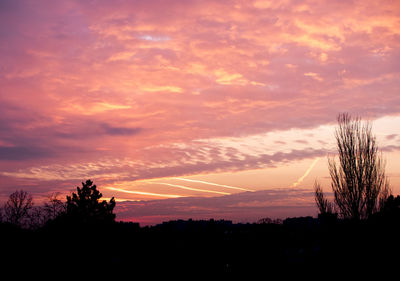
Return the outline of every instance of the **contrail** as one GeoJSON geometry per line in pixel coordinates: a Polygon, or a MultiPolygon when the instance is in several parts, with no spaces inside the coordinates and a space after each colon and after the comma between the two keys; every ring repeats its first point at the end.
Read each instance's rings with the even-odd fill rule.
{"type": "Polygon", "coordinates": [[[127,190],[111,187],[106,187],[106,189],[122,192],[127,193],[142,195],[152,196],[163,197],[170,198],[174,198],[185,197],[180,195],[164,194],[152,193],[148,192],[134,191],[127,190]]]}
{"type": "Polygon", "coordinates": [[[306,171],[303,176],[302,176],[294,183],[293,183],[291,187],[295,187],[303,181],[305,177],[309,176],[308,175],[316,164],[318,162],[319,158],[316,158],[310,166],[306,171]]]}
{"type": "Polygon", "coordinates": [[[188,190],[201,192],[212,193],[226,195],[230,195],[230,193],[224,192],[215,191],[211,190],[203,189],[199,189],[185,186],[173,184],[168,183],[156,182],[152,182],[150,183],[165,185],[175,187],[182,189],[188,190]]]}
{"type": "Polygon", "coordinates": [[[218,184],[210,182],[203,181],[199,180],[188,179],[184,178],[172,178],[172,179],[184,181],[199,183],[203,183],[204,184],[216,186],[223,187],[231,189],[246,191],[253,191],[253,190],[237,187],[233,186],[218,184]]]}

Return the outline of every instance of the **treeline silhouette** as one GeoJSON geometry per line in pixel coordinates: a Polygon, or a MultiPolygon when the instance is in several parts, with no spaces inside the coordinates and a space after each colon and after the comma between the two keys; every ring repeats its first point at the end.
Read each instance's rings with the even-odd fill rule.
{"type": "Polygon", "coordinates": [[[141,227],[138,223],[116,221],[114,212],[115,200],[101,201],[101,194],[89,179],[64,202],[53,197],[44,207],[46,211],[29,213],[33,210],[31,197],[27,193],[20,191],[16,194],[12,194],[4,207],[0,230],[2,239],[1,262],[4,269],[47,270],[45,269],[94,271],[109,272],[130,272],[134,274],[144,274],[150,277],[157,273],[168,275],[201,276],[247,276],[255,274],[278,273],[282,275],[305,273],[312,274],[322,270],[360,271],[390,268],[398,264],[400,225],[400,197],[389,196],[383,208],[366,219],[358,220],[343,218],[329,214],[320,214],[318,218],[308,217],[298,217],[275,220],[265,218],[256,223],[234,223],[224,220],[182,220],[170,221],[154,226],[141,227]],[[36,219],[33,214],[45,214],[47,220],[41,219],[41,225],[27,221],[36,219]]]}
{"type": "Polygon", "coordinates": [[[133,222],[117,222],[114,212],[115,200],[105,201],[91,180],[85,182],[63,202],[54,195],[42,206],[34,207],[31,195],[24,191],[17,191],[10,195],[2,210],[0,229],[2,240],[1,265],[6,269],[19,270],[56,269],[60,272],[71,272],[76,276],[76,272],[95,273],[125,273],[133,278],[143,274],[150,278],[158,276],[182,276],[189,280],[204,276],[209,278],[222,277],[235,278],[239,276],[246,280],[252,275],[266,277],[275,276],[316,277],[324,279],[334,276],[347,279],[355,275],[359,279],[378,273],[381,279],[385,273],[398,274],[390,271],[398,267],[400,248],[400,196],[393,196],[385,174],[384,165],[369,124],[347,114],[341,114],[338,118],[338,128],[335,135],[337,142],[339,161],[329,158],[329,169],[333,194],[333,202],[327,199],[319,182],[315,183],[315,199],[319,212],[318,217],[298,217],[275,220],[268,218],[260,219],[258,223],[237,224],[223,220],[183,220],[171,221],[150,227],[143,227],[133,222]]]}

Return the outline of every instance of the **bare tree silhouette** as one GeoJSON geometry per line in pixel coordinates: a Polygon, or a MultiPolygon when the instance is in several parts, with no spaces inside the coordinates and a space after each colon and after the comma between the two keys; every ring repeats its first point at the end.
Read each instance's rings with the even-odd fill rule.
{"type": "Polygon", "coordinates": [[[45,218],[46,221],[55,219],[66,212],[66,204],[61,201],[58,197],[60,193],[53,193],[48,197],[48,201],[44,203],[43,210],[43,214],[45,218]]]}
{"type": "Polygon", "coordinates": [[[5,204],[3,208],[3,213],[5,221],[18,226],[22,227],[26,224],[30,217],[30,212],[33,207],[33,201],[32,196],[25,191],[21,190],[16,191],[10,195],[8,200],[5,204]]]}
{"type": "Polygon", "coordinates": [[[334,209],[334,205],[330,202],[328,200],[325,196],[323,192],[322,188],[319,183],[320,182],[315,181],[314,185],[315,195],[315,199],[317,206],[319,210],[322,215],[333,213],[334,209]]]}
{"type": "MultiPolygon", "coordinates": [[[[345,113],[338,116],[338,126],[335,132],[335,137],[337,142],[338,156],[338,164],[334,157],[329,158],[329,170],[331,178],[331,185],[334,195],[334,200],[335,206],[343,218],[360,219],[364,219],[370,217],[373,213],[377,212],[382,201],[385,202],[390,193],[390,188],[385,173],[385,163],[380,153],[379,155],[375,136],[373,136],[370,122],[362,122],[359,117],[353,118],[349,114],[345,113]]],[[[329,211],[329,205],[323,195],[322,190],[319,185],[315,185],[315,192],[317,204],[320,211],[329,211]]]]}

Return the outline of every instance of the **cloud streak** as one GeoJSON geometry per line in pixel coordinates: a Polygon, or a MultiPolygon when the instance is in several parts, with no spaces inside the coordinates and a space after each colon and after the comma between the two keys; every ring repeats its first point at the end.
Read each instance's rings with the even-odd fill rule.
{"type": "Polygon", "coordinates": [[[198,183],[210,185],[222,187],[230,189],[232,189],[244,191],[254,191],[252,190],[239,187],[230,186],[228,185],[218,184],[210,182],[198,180],[189,179],[185,178],[174,178],[172,179],[183,181],[198,183]]]}
{"type": "Polygon", "coordinates": [[[153,225],[171,219],[208,219],[212,218],[217,219],[227,219],[236,222],[255,222],[264,217],[279,218],[285,218],[294,214],[298,215],[313,214],[317,211],[315,205],[312,191],[290,188],[292,189],[275,189],[252,192],[246,192],[223,196],[209,198],[199,197],[190,197],[171,199],[144,201],[146,202],[119,202],[116,209],[118,219],[138,221],[143,225],[153,225]]]}
{"type": "Polygon", "coordinates": [[[188,190],[193,191],[209,193],[212,193],[222,195],[230,195],[230,193],[218,191],[209,190],[205,189],[202,189],[185,186],[175,184],[160,182],[150,182],[156,184],[157,184],[170,186],[179,188],[180,189],[188,190]]]}
{"type": "Polygon", "coordinates": [[[316,158],[311,164],[306,171],[297,181],[292,184],[292,187],[295,187],[302,183],[303,181],[309,174],[317,163],[319,159],[320,158],[316,158]]]}
{"type": "Polygon", "coordinates": [[[181,195],[167,194],[163,194],[148,192],[137,191],[131,190],[126,190],[118,188],[110,187],[106,187],[106,189],[119,192],[132,194],[139,195],[151,196],[152,197],[177,198],[182,197],[181,195]]]}

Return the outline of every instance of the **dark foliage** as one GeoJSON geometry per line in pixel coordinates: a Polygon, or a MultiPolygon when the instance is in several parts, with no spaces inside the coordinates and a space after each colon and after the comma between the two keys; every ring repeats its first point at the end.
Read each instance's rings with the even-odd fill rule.
{"type": "MultiPolygon", "coordinates": [[[[397,241],[400,234],[400,197],[390,196],[386,201],[383,208],[368,220],[358,221],[326,216],[312,217],[288,218],[282,221],[263,219],[260,223],[244,224],[237,224],[224,220],[205,220],[201,221],[187,220],[170,221],[151,227],[140,227],[138,223],[126,222],[108,223],[115,220],[110,214],[112,205],[99,212],[99,207],[87,207],[89,215],[83,212],[84,220],[78,218],[75,212],[81,213],[73,209],[73,215],[67,220],[68,215],[63,213],[57,218],[39,229],[24,229],[9,223],[0,223],[0,232],[3,239],[1,263],[5,275],[9,271],[14,273],[21,269],[31,274],[37,272],[41,274],[52,272],[82,276],[106,275],[136,278],[142,276],[147,279],[152,279],[160,276],[184,278],[188,280],[200,278],[214,279],[219,277],[234,279],[240,278],[244,280],[267,279],[271,276],[288,277],[348,276],[356,273],[358,277],[377,273],[382,274],[397,266],[400,247],[397,241]],[[71,224],[71,218],[78,219],[80,227],[71,224]],[[98,216],[103,219],[88,220],[87,217],[98,216]]],[[[69,198],[70,203],[90,200],[96,197],[98,203],[101,196],[91,182],[86,182],[76,195],[69,198]]],[[[91,205],[87,203],[78,206],[85,206],[91,205]]]]}
{"type": "Polygon", "coordinates": [[[391,217],[390,224],[381,222],[379,217],[372,221],[337,220],[333,223],[310,217],[285,219],[281,224],[270,223],[254,224],[235,224],[229,221],[210,220],[206,221],[181,220],[168,222],[152,227],[141,227],[137,224],[124,222],[76,230],[62,231],[58,228],[44,228],[37,230],[24,230],[3,224],[0,229],[6,236],[9,244],[3,249],[3,256],[12,257],[2,263],[33,268],[47,267],[61,271],[70,269],[119,274],[133,274],[150,278],[160,276],[191,277],[222,277],[233,278],[241,276],[249,278],[268,273],[278,273],[282,277],[296,275],[319,276],[319,272],[346,273],[358,273],[373,272],[397,266],[398,260],[396,254],[400,249],[396,240],[400,233],[399,218],[391,217]],[[372,238],[379,242],[371,245],[372,238]],[[332,266],[338,267],[332,272],[332,266]]]}
{"type": "Polygon", "coordinates": [[[370,221],[378,223],[383,224],[394,226],[395,226],[399,223],[400,217],[400,196],[395,197],[392,195],[390,195],[385,202],[384,202],[380,212],[376,213],[373,217],[370,218],[370,221]]]}
{"type": "Polygon", "coordinates": [[[90,180],[85,181],[87,182],[82,182],[82,188],[77,187],[77,193],[72,193],[72,196],[67,196],[66,209],[66,214],[62,217],[72,223],[89,224],[101,224],[110,223],[114,222],[115,218],[115,214],[112,212],[115,206],[115,202],[114,197],[108,202],[104,200],[100,201],[102,194],[98,191],[96,185],[90,180]]]}

